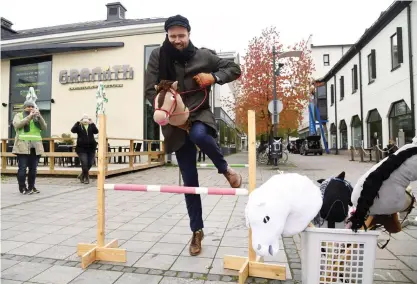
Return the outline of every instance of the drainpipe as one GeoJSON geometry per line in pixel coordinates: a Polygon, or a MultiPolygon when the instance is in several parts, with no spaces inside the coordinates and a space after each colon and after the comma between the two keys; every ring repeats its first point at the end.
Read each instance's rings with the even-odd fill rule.
{"type": "Polygon", "coordinates": [[[338,128],[337,111],[337,97],[336,78],[336,73],[334,76],[334,92],[335,110],[335,117],[336,135],[336,153],[334,154],[338,155],[339,154],[338,147],[338,128]]]}
{"type": "Polygon", "coordinates": [[[409,63],[410,81],[410,85],[411,105],[410,109],[411,109],[412,125],[413,135],[411,136],[415,137],[416,135],[415,114],[415,106],[414,97],[415,93],[414,89],[413,70],[413,57],[412,42],[411,21],[411,4],[407,6],[407,15],[408,37],[409,63]]]}
{"type": "Polygon", "coordinates": [[[363,107],[363,101],[362,82],[362,63],[361,56],[361,52],[359,49],[359,87],[360,103],[360,107],[361,125],[361,140],[364,141],[364,124],[363,107]]]}

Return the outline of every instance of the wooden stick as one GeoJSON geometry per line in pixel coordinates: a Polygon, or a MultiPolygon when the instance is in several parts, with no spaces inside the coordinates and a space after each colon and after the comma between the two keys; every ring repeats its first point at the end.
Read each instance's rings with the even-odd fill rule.
{"type": "Polygon", "coordinates": [[[105,227],[105,194],[104,190],[105,176],[105,161],[107,149],[106,138],[106,118],[104,114],[99,114],[99,131],[98,154],[98,167],[97,190],[97,243],[98,247],[104,247],[105,227]]]}
{"type": "MultiPolygon", "coordinates": [[[[248,114],[248,153],[249,171],[248,175],[249,181],[248,194],[250,195],[253,190],[255,189],[256,185],[256,126],[255,111],[249,109],[248,114]]],[[[249,249],[249,261],[256,261],[256,254],[252,246],[252,232],[249,228],[249,239],[248,243],[249,249]]]]}

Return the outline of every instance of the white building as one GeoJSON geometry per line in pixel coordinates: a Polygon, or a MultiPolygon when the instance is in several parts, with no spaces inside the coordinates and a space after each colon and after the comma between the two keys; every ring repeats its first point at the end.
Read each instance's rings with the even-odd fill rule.
{"type": "MultiPolygon", "coordinates": [[[[235,92],[237,87],[238,81],[233,82],[222,85],[214,84],[212,90],[212,97],[211,95],[212,108],[213,112],[215,107],[221,107],[234,122],[235,118],[235,111],[233,107],[236,101],[235,96],[235,92]]],[[[221,58],[227,59],[232,61],[240,65],[240,58],[238,53],[234,52],[220,52],[216,54],[221,58]]]]}
{"type": "Polygon", "coordinates": [[[415,135],[416,120],[415,113],[417,63],[417,1],[395,1],[365,32],[360,38],[343,56],[320,81],[325,84],[327,96],[328,120],[327,126],[329,139],[329,147],[337,153],[339,149],[348,149],[351,145],[356,148],[361,147],[362,140],[365,148],[373,146],[377,141],[381,148],[385,148],[391,139],[395,142],[401,128],[405,134],[405,142],[410,142],[415,135]]]}
{"type": "MultiPolygon", "coordinates": [[[[312,74],[313,79],[317,79],[323,77],[342,57],[349,49],[353,44],[326,45],[314,45],[311,35],[307,43],[307,49],[311,51],[311,54],[313,61],[315,69],[312,74]]],[[[298,129],[299,137],[304,137],[309,135],[309,115],[308,102],[303,110],[303,118],[298,129]]],[[[327,118],[327,103],[319,100],[318,102],[320,114],[325,118],[327,118]]]]}

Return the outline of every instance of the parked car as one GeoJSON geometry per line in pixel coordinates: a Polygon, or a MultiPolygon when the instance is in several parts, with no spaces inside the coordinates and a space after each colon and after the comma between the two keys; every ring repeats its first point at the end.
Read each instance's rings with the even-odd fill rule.
{"type": "Polygon", "coordinates": [[[301,146],[300,153],[302,155],[307,155],[310,153],[314,153],[314,155],[318,155],[316,154],[322,155],[323,153],[323,149],[320,142],[321,136],[319,135],[312,135],[314,136],[309,136],[303,141],[301,146]]]}
{"type": "Polygon", "coordinates": [[[295,141],[295,148],[293,149],[293,153],[298,154],[300,153],[301,148],[302,144],[305,139],[301,138],[296,140],[295,141]]]}

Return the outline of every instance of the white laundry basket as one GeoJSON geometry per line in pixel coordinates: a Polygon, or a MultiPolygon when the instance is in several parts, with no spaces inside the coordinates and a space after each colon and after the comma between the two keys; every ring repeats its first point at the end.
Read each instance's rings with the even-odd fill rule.
{"type": "Polygon", "coordinates": [[[301,233],[302,283],[306,284],[352,283],[359,284],[372,284],[377,243],[377,239],[380,233],[377,231],[359,231],[356,233],[349,229],[310,228],[310,227],[301,233]]]}

